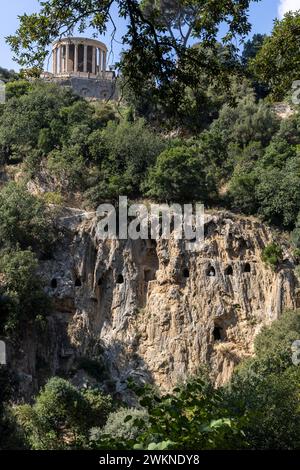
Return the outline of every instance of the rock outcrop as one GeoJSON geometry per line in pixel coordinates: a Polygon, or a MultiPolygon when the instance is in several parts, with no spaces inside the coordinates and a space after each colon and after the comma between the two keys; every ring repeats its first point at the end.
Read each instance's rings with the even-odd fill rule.
{"type": "Polygon", "coordinates": [[[170,389],[178,382],[197,372],[202,364],[208,365],[216,384],[222,384],[228,380],[234,367],[242,358],[253,354],[253,339],[263,325],[268,324],[279,317],[283,310],[297,308],[297,280],[294,274],[294,265],[288,244],[283,237],[255,219],[243,218],[227,212],[217,212],[206,215],[205,240],[199,252],[186,252],[184,242],[172,240],[151,241],[97,240],[94,215],[75,210],[68,210],[60,220],[65,234],[56,247],[53,259],[41,262],[40,272],[54,301],[54,310],[48,321],[46,332],[29,334],[14,364],[34,391],[47,376],[59,373],[68,374],[73,370],[75,379],[74,365],[80,357],[101,358],[109,370],[110,378],[106,383],[117,393],[123,394],[129,377],[155,383],[163,389],[170,389]],[[275,239],[283,245],[284,260],[275,272],[260,259],[263,248],[275,239]]]}

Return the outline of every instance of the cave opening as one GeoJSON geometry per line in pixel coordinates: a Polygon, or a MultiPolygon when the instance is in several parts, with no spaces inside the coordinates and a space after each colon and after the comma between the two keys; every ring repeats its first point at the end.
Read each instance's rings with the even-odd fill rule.
{"type": "Polygon", "coordinates": [[[250,273],[251,271],[251,267],[249,263],[245,263],[244,268],[244,273],[250,273]]]}
{"type": "Polygon", "coordinates": [[[188,278],[190,277],[189,269],[188,268],[184,268],[183,271],[183,277],[187,279],[188,278]]]}
{"type": "Polygon", "coordinates": [[[81,287],[82,285],[81,279],[80,278],[76,278],[75,283],[75,287],[81,287]]]}
{"type": "Polygon", "coordinates": [[[51,287],[52,289],[56,289],[57,287],[57,279],[53,278],[51,281],[51,287]]]}
{"type": "Polygon", "coordinates": [[[123,284],[124,282],[124,278],[122,274],[119,274],[117,277],[117,281],[116,279],[117,284],[123,284]]]}
{"type": "Polygon", "coordinates": [[[213,331],[213,335],[214,341],[222,341],[223,337],[223,331],[222,331],[223,329],[219,326],[215,326],[213,331]]]}
{"type": "Polygon", "coordinates": [[[234,275],[233,274],[233,269],[231,265],[229,265],[225,270],[225,275],[230,276],[234,275]]]}
{"type": "Polygon", "coordinates": [[[212,277],[216,276],[216,272],[214,267],[213,266],[209,266],[209,267],[206,272],[206,273],[208,277],[212,277]]]}

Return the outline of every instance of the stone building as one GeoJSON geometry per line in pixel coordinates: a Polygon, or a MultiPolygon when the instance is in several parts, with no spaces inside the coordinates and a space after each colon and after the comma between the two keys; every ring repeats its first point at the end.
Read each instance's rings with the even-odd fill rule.
{"type": "Polygon", "coordinates": [[[65,38],[57,41],[53,44],[52,51],[52,73],[46,72],[42,74],[43,79],[56,82],[64,86],[69,86],[79,95],[87,98],[105,100],[116,99],[116,81],[115,72],[111,70],[107,70],[107,48],[105,44],[95,39],[75,38],[65,38]]]}

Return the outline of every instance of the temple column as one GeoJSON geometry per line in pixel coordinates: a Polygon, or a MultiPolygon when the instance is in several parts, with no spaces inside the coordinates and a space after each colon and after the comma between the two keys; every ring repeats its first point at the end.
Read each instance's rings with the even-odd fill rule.
{"type": "Polygon", "coordinates": [[[69,44],[66,44],[66,53],[65,58],[66,64],[65,68],[67,73],[69,70],[69,44]]]}
{"type": "Polygon", "coordinates": [[[99,71],[102,72],[103,72],[103,53],[102,49],[99,48],[99,71]]]}
{"type": "Polygon", "coordinates": [[[92,52],[92,73],[95,74],[96,74],[96,49],[97,48],[93,47],[92,52]]]}
{"type": "Polygon", "coordinates": [[[52,71],[55,76],[57,73],[57,48],[54,48],[53,51],[53,67],[52,71]]]}
{"type": "Polygon", "coordinates": [[[75,44],[74,49],[74,72],[78,72],[78,44],[75,44]]]}
{"type": "Polygon", "coordinates": [[[60,73],[63,73],[64,69],[63,58],[63,46],[60,46],[59,50],[60,48],[60,73]]]}
{"type": "Polygon", "coordinates": [[[103,51],[103,72],[107,71],[106,70],[106,51],[103,51]]]}
{"type": "Polygon", "coordinates": [[[84,45],[84,73],[87,73],[87,45],[84,45]]]}

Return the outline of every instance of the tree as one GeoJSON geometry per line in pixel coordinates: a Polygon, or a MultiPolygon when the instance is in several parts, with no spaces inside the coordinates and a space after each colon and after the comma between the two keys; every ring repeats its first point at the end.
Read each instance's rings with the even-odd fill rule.
{"type": "Polygon", "coordinates": [[[38,145],[40,137],[40,132],[47,128],[49,142],[53,148],[60,143],[60,139],[65,132],[65,128],[64,123],[60,114],[60,110],[73,104],[78,98],[65,88],[54,84],[42,83],[38,82],[30,87],[26,94],[22,94],[19,98],[10,98],[4,107],[4,110],[0,118],[0,148],[7,161],[14,154],[19,160],[27,156],[28,150],[35,149],[38,145]]]}
{"type": "Polygon", "coordinates": [[[156,164],[150,169],[148,178],[144,186],[148,189],[147,195],[155,198],[161,201],[174,201],[183,202],[195,201],[208,202],[216,189],[213,176],[209,172],[206,163],[199,153],[196,148],[180,147],[175,147],[161,153],[157,159],[156,164]]]}
{"type": "Polygon", "coordinates": [[[76,389],[72,384],[65,380],[57,377],[52,377],[47,383],[43,390],[40,392],[32,406],[26,405],[19,406],[16,410],[16,414],[18,421],[25,431],[32,449],[48,450],[75,449],[83,448],[87,445],[90,428],[96,425],[103,426],[111,409],[111,402],[110,398],[105,396],[98,390],[87,390],[83,392],[76,389]]]}
{"type": "Polygon", "coordinates": [[[259,204],[255,197],[255,189],[257,184],[259,180],[259,177],[256,171],[249,168],[249,165],[242,165],[244,166],[237,166],[230,181],[229,186],[229,195],[231,199],[233,207],[238,210],[246,214],[255,214],[259,208],[259,204]],[[247,170],[247,166],[248,166],[248,172],[247,170]]]}
{"type": "Polygon", "coordinates": [[[293,82],[299,80],[300,68],[300,52],[298,47],[300,39],[300,11],[287,13],[281,21],[276,19],[274,23],[274,27],[271,36],[266,38],[261,48],[256,56],[253,60],[250,66],[255,76],[261,81],[267,84],[271,91],[274,100],[282,100],[287,93],[291,92],[293,82]]]}
{"type": "Polygon", "coordinates": [[[261,49],[265,40],[268,36],[264,34],[254,34],[252,38],[246,42],[245,41],[244,48],[242,54],[242,62],[244,66],[248,66],[250,60],[254,59],[257,55],[258,53],[261,49]]]}
{"type": "Polygon", "coordinates": [[[50,210],[46,207],[44,203],[28,192],[24,186],[12,182],[5,185],[0,192],[0,248],[8,248],[12,249],[19,247],[26,249],[30,247],[35,250],[40,254],[48,254],[56,236],[52,223],[50,210]]]}
{"type": "Polygon", "coordinates": [[[60,0],[42,1],[40,13],[21,16],[19,30],[7,39],[21,65],[31,66],[37,64],[42,66],[47,53],[47,46],[60,36],[71,34],[77,25],[81,33],[90,27],[100,34],[105,32],[109,22],[116,28],[112,14],[113,5],[117,7],[118,15],[127,22],[127,30],[122,39],[126,49],[123,56],[122,65],[123,74],[128,78],[134,88],[138,91],[146,81],[161,91],[161,96],[168,92],[169,96],[176,102],[180,101],[181,85],[192,85],[197,79],[199,67],[203,67],[213,75],[215,71],[203,59],[203,55],[198,51],[188,46],[188,38],[192,37],[208,45],[214,43],[221,24],[228,26],[223,38],[223,42],[230,42],[236,34],[243,36],[249,32],[250,26],[247,17],[250,0],[218,0],[220,1],[187,0],[169,3],[165,1],[157,2],[154,8],[146,9],[152,4],[134,0],[116,1],[106,0],[102,2],[95,0],[85,0],[79,3],[75,0],[70,0],[67,5],[60,0]],[[190,67],[185,66],[189,61],[190,67]]]}
{"type": "Polygon", "coordinates": [[[116,198],[120,195],[126,195],[130,197],[135,197],[141,194],[142,186],[148,167],[155,162],[156,158],[167,145],[160,136],[154,133],[144,120],[139,119],[133,123],[123,121],[119,124],[111,122],[101,131],[97,131],[91,134],[89,140],[89,146],[91,155],[95,161],[99,163],[100,168],[90,191],[89,195],[93,194],[93,202],[98,202],[106,198],[116,198]]]}
{"type": "Polygon", "coordinates": [[[134,434],[128,438],[119,438],[112,434],[98,443],[98,448],[129,449],[166,450],[166,449],[189,450],[236,449],[247,448],[243,433],[243,418],[235,418],[234,413],[230,414],[223,405],[223,396],[222,391],[216,391],[205,375],[189,380],[186,384],[179,386],[170,393],[159,395],[150,388],[140,389],[132,385],[139,397],[140,406],[144,408],[147,413],[146,417],[139,416],[136,420],[136,414],[128,410],[127,422],[140,429],[139,435],[134,434]]]}
{"type": "Polygon", "coordinates": [[[227,389],[228,397],[227,407],[235,411],[238,416],[249,416],[244,426],[245,438],[253,449],[298,449],[300,444],[299,439],[300,423],[299,398],[300,371],[298,366],[292,364],[292,345],[300,336],[300,315],[298,310],[286,313],[269,327],[264,327],[255,340],[255,357],[245,361],[237,368],[227,389]]]}
{"type": "Polygon", "coordinates": [[[0,293],[1,297],[5,299],[1,307],[0,326],[0,331],[5,334],[11,336],[21,334],[23,325],[33,324],[34,320],[39,317],[43,318],[50,310],[50,303],[48,298],[44,292],[42,284],[37,274],[38,262],[36,256],[29,250],[22,251],[17,249],[16,251],[8,251],[0,252],[0,271],[2,278],[0,293]]]}
{"type": "Polygon", "coordinates": [[[105,425],[103,428],[94,428],[91,432],[91,444],[93,448],[97,447],[97,443],[101,442],[102,436],[111,436],[122,441],[136,440],[141,433],[141,431],[145,431],[147,427],[147,421],[148,415],[146,410],[134,408],[129,409],[125,408],[120,408],[116,411],[112,412],[109,416],[105,425]],[[142,422],[146,424],[141,426],[137,425],[142,422]],[[130,420],[125,419],[129,416],[131,416],[130,420]]]}
{"type": "Polygon", "coordinates": [[[279,169],[275,167],[269,167],[260,171],[259,182],[255,190],[255,196],[259,205],[259,212],[267,221],[290,229],[293,228],[300,208],[300,179],[299,166],[300,164],[298,156],[288,159],[283,169],[279,169]]]}
{"type": "Polygon", "coordinates": [[[31,88],[31,84],[29,81],[25,80],[17,80],[15,81],[7,82],[5,92],[6,90],[6,99],[15,98],[19,98],[24,95],[28,93],[31,88]]]}
{"type": "Polygon", "coordinates": [[[72,190],[81,190],[85,188],[86,176],[87,169],[86,167],[84,158],[79,144],[68,147],[67,145],[60,150],[54,150],[49,154],[46,165],[48,171],[51,176],[54,177],[56,184],[59,190],[67,191],[72,190]]]}
{"type": "Polygon", "coordinates": [[[14,418],[8,407],[8,402],[12,399],[16,383],[14,375],[6,366],[0,365],[0,451],[5,450],[16,450],[23,449],[23,443],[22,436],[17,426],[14,418]]]}
{"type": "Polygon", "coordinates": [[[8,70],[4,68],[0,67],[0,80],[3,80],[4,82],[8,82],[12,80],[16,79],[17,75],[13,70],[8,70]]]}

